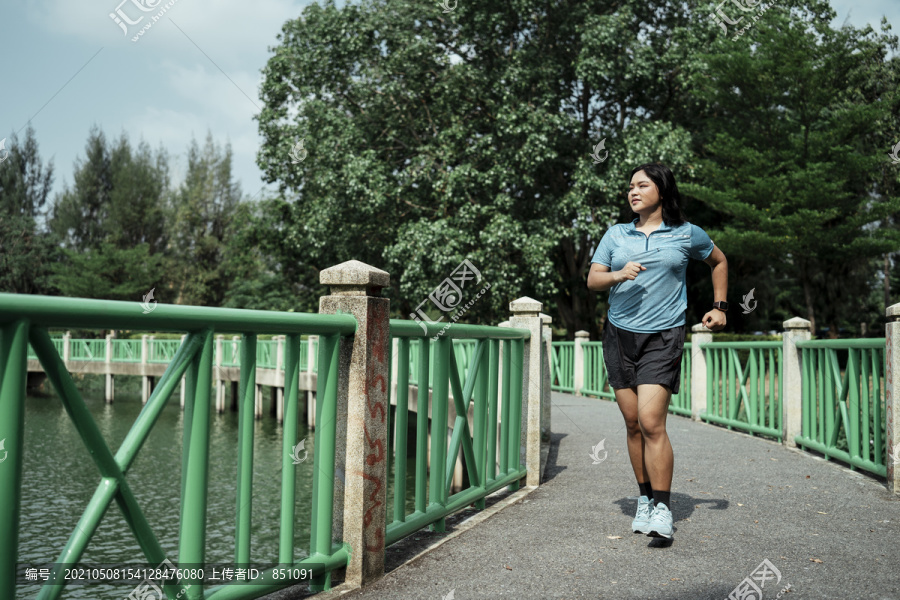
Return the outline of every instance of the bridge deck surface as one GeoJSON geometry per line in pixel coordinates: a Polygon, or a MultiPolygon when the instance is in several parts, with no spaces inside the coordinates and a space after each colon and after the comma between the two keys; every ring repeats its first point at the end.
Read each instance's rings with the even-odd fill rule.
{"type": "Polygon", "coordinates": [[[881,481],[773,442],[670,414],[667,428],[676,456],[671,498],[676,530],[671,546],[630,531],[637,489],[626,453],[624,424],[615,403],[554,393],[552,411],[553,440],[544,485],[519,501],[363,589],[340,595],[344,599],[447,599],[495,598],[712,599],[723,600],[767,558],[781,572],[781,582],[767,581],[762,596],[771,600],[789,583],[792,589],[781,598],[852,599],[900,599],[900,501],[894,501],[881,481]],[[604,438],[608,457],[596,465],[588,453],[604,438]]]}

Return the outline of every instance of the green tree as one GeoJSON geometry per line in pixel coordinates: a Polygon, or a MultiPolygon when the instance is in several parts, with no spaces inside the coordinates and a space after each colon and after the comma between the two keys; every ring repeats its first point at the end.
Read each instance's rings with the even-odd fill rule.
{"type": "Polygon", "coordinates": [[[897,37],[846,27],[834,31],[828,24],[836,16],[825,1],[795,2],[791,11],[769,10],[739,39],[720,38],[709,52],[698,56],[707,68],[693,75],[691,92],[704,108],[697,151],[702,157],[698,174],[700,181],[684,189],[715,211],[721,226],[707,230],[730,259],[738,289],[746,293],[754,286],[767,299],[775,299],[778,287],[793,279],[799,292],[786,299],[789,313],[804,315],[816,329],[817,323],[827,325],[834,336],[844,323],[855,328],[872,311],[868,292],[883,256],[900,248],[900,230],[881,226],[900,211],[900,197],[885,182],[886,148],[890,147],[885,126],[898,111],[898,60],[887,60],[888,49],[897,50],[897,37]]]}
{"type": "Polygon", "coordinates": [[[65,259],[55,265],[53,282],[64,295],[96,298],[136,300],[164,281],[165,272],[161,268],[167,243],[165,203],[168,186],[167,155],[161,150],[154,154],[145,142],[133,149],[125,133],[112,145],[96,126],[90,132],[85,151],[85,158],[76,160],[73,185],[65,187],[54,204],[50,227],[62,241],[65,259]]]}
{"type": "Polygon", "coordinates": [[[211,306],[223,306],[230,285],[225,258],[227,236],[241,198],[240,186],[232,178],[232,152],[229,144],[223,149],[215,143],[209,133],[202,149],[194,139],[188,151],[187,173],[185,180],[172,195],[168,211],[168,230],[171,236],[169,251],[168,275],[172,283],[176,303],[211,306]]]}
{"type": "Polygon", "coordinates": [[[690,164],[690,136],[668,119],[691,113],[682,84],[694,65],[691,55],[703,36],[711,37],[708,25],[666,1],[496,2],[461,3],[447,16],[437,4],[420,0],[371,0],[338,9],[333,2],[306,7],[302,17],[286,23],[266,69],[262,95],[267,103],[259,118],[264,143],[258,161],[269,182],[278,182],[291,203],[284,208],[286,245],[303,261],[304,285],[315,288],[318,270],[349,259],[359,259],[392,272],[392,294],[401,314],[407,315],[467,257],[493,286],[465,317],[483,323],[505,319],[509,300],[528,294],[545,302],[545,311],[558,315],[571,336],[577,328],[596,330],[598,296],[584,285],[594,247],[607,227],[622,216],[629,168],[646,161],[663,160],[677,168],[690,164]],[[301,163],[291,161],[291,148],[303,138],[310,155],[301,163]],[[589,154],[604,138],[609,158],[596,165],[589,154]]]}
{"type": "Polygon", "coordinates": [[[50,270],[57,253],[52,235],[45,228],[45,209],[52,185],[53,175],[52,161],[44,167],[33,128],[29,125],[21,144],[15,133],[6,139],[5,148],[0,154],[0,291],[14,293],[48,293],[51,289],[49,282],[50,270]]]}

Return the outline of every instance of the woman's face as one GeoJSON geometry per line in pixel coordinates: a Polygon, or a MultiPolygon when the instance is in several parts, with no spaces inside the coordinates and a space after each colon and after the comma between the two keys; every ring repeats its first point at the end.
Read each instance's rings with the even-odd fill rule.
{"type": "Polygon", "coordinates": [[[645,171],[641,170],[634,174],[632,178],[627,196],[631,208],[634,212],[644,216],[652,215],[660,206],[661,202],[659,191],[656,185],[647,175],[645,171]]]}

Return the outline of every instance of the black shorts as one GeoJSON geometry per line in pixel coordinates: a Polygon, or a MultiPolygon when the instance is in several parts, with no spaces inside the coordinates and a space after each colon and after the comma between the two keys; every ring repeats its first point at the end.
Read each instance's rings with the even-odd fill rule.
{"type": "Polygon", "coordinates": [[[637,333],[617,328],[607,320],[602,333],[602,344],[604,360],[607,369],[610,387],[614,389],[630,388],[640,384],[658,384],[666,386],[675,394],[679,393],[681,374],[681,361],[684,348],[685,334],[685,325],[653,333],[637,333]]]}

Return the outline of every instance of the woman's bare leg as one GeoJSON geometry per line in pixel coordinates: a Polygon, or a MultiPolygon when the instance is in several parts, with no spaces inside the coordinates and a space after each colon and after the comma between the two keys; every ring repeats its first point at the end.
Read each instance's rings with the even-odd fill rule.
{"type": "MultiPolygon", "coordinates": [[[[672,447],[666,431],[666,420],[671,392],[667,387],[656,384],[642,384],[637,386],[637,418],[643,442],[643,459],[653,490],[670,491],[673,473],[674,460],[672,447]]],[[[629,437],[629,451],[632,444],[629,437]]]]}
{"type": "Polygon", "coordinates": [[[651,480],[645,464],[645,448],[643,435],[639,422],[639,404],[638,391],[636,387],[628,388],[614,389],[617,404],[624,418],[627,431],[627,446],[631,462],[636,479],[639,484],[647,483],[651,480]]]}

